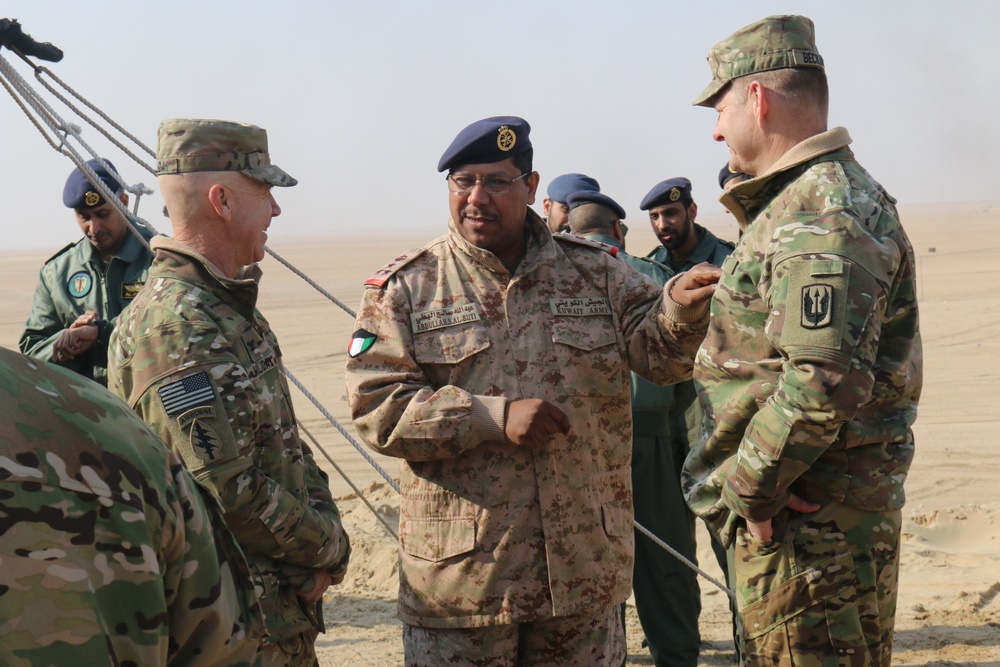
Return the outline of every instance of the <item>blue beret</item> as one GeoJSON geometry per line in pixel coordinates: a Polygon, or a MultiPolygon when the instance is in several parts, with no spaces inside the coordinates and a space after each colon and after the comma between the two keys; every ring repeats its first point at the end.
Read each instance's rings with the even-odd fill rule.
{"type": "Polygon", "coordinates": [[[589,190],[584,190],[571,193],[568,196],[566,202],[570,210],[585,204],[597,204],[605,207],[615,212],[619,220],[626,217],[626,211],[616,202],[608,196],[602,193],[589,190]]]}
{"type": "Polygon", "coordinates": [[[640,209],[645,211],[662,206],[684,200],[691,201],[691,183],[687,178],[677,177],[660,182],[649,191],[640,204],[640,209]]]}
{"type": "Polygon", "coordinates": [[[572,193],[582,191],[600,192],[600,188],[598,182],[594,179],[581,173],[569,173],[557,177],[550,182],[547,189],[547,197],[551,200],[564,203],[568,203],[568,196],[572,193]]]}
{"type": "MultiPolygon", "coordinates": [[[[63,194],[63,204],[69,208],[92,208],[103,205],[106,200],[97,188],[92,184],[87,175],[77,167],[69,176],[65,184],[63,194]]],[[[122,190],[121,184],[103,167],[99,161],[93,159],[86,162],[113,193],[117,193],[122,190]]],[[[117,172],[116,167],[106,158],[104,162],[113,170],[117,172]]]]}
{"type": "Polygon", "coordinates": [[[481,164],[499,162],[524,152],[531,148],[531,143],[529,138],[530,126],[524,119],[513,116],[495,116],[472,123],[460,132],[441,157],[438,164],[438,171],[442,172],[464,164],[481,164]]]}
{"type": "Polygon", "coordinates": [[[723,168],[720,170],[718,179],[720,188],[725,188],[726,183],[736,177],[747,177],[747,175],[741,172],[736,172],[732,171],[727,160],[723,168]]]}

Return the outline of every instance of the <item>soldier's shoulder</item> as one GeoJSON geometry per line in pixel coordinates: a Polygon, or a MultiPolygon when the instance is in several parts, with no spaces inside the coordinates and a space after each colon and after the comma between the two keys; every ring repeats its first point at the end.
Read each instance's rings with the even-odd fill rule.
{"type": "Polygon", "coordinates": [[[68,244],[50,256],[43,264],[47,265],[63,258],[68,259],[70,251],[76,247],[81,241],[75,241],[68,244]]]}
{"type": "Polygon", "coordinates": [[[597,241],[576,236],[572,234],[565,233],[553,234],[553,239],[558,243],[571,248],[583,247],[595,251],[601,251],[616,257],[618,256],[619,251],[617,247],[597,241]]]}
{"type": "Polygon", "coordinates": [[[425,258],[435,254],[440,246],[445,242],[445,237],[441,237],[422,247],[411,249],[401,254],[385,265],[364,282],[365,288],[384,289],[387,284],[393,276],[412,267],[418,259],[425,258]]]}

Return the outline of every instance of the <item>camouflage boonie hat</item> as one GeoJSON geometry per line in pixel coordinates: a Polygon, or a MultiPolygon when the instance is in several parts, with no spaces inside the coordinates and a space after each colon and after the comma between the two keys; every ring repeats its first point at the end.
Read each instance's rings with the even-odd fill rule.
{"type": "Polygon", "coordinates": [[[195,172],[228,171],[238,171],[256,180],[276,186],[294,186],[298,181],[270,162],[266,130],[254,125],[208,119],[171,119],[161,122],[158,132],[157,159],[157,175],[181,174],[195,172]]]}
{"type": "Polygon", "coordinates": [[[823,59],[816,48],[813,22],[808,17],[793,15],[781,15],[768,17],[742,28],[714,46],[707,57],[713,77],[712,81],[692,104],[700,106],[712,106],[714,98],[727,83],[737,78],[765,71],[798,67],[812,67],[824,69],[823,59]]]}

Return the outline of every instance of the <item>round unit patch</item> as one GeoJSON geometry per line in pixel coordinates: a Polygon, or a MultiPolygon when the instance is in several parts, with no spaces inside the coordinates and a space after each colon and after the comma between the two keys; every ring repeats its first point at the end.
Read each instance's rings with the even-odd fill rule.
{"type": "Polygon", "coordinates": [[[70,295],[76,298],[80,298],[85,296],[91,291],[93,284],[93,280],[90,274],[85,271],[79,271],[71,276],[67,285],[70,295]]]}

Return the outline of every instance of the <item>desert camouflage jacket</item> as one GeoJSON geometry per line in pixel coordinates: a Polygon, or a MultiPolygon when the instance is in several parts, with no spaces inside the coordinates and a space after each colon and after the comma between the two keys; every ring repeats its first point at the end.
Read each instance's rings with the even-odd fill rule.
{"type": "Polygon", "coordinates": [[[494,255],[465,241],[451,223],[449,234],[393,262],[367,282],[347,365],[347,396],[358,432],[375,451],[402,458],[400,616],[405,623],[429,627],[475,627],[578,613],[620,603],[629,596],[632,574],[631,424],[629,404],[629,368],[661,384],[688,378],[693,354],[704,333],[707,308],[684,309],[663,296],[664,290],[614,257],[605,246],[567,235],[553,236],[531,210],[526,221],[527,253],[512,276],[494,255]],[[506,444],[504,433],[506,403],[527,398],[547,399],[567,413],[572,431],[537,449],[506,444]]]}
{"type": "MultiPolygon", "coordinates": [[[[118,254],[105,264],[86,237],[66,247],[51,257],[40,270],[31,312],[19,342],[21,352],[51,363],[53,346],[63,331],[88,310],[96,312],[100,318],[108,322],[101,331],[98,341],[91,349],[70,361],[58,363],[107,386],[107,345],[118,316],[132,300],[144,283],[152,256],[129,231],[118,254]]],[[[147,228],[139,226],[138,231],[148,241],[154,236],[147,228]]]]}
{"type": "Polygon", "coordinates": [[[285,639],[318,624],[314,607],[301,608],[290,580],[315,569],[337,573],[346,567],[350,546],[329,490],[327,476],[318,467],[308,446],[300,439],[276,339],[266,321],[255,308],[260,270],[255,266],[241,279],[229,280],[191,248],[164,237],[155,238],[152,245],[155,254],[146,285],[120,319],[109,349],[112,391],[123,397],[183,458],[193,473],[221,498],[226,521],[247,554],[256,577],[271,639],[285,639]]]}
{"type": "Polygon", "coordinates": [[[710,329],[696,359],[695,380],[699,383],[710,434],[692,450],[684,467],[684,483],[690,506],[727,539],[737,515],[758,521],[773,517],[785,505],[790,492],[818,503],[832,497],[854,507],[875,511],[902,507],[903,485],[914,451],[911,429],[921,388],[922,369],[912,248],[899,221],[894,201],[855,160],[847,131],[837,127],[794,146],[769,172],[735,187],[720,200],[733,212],[745,233],[722,267],[723,275],[713,299],[710,329]]]}
{"type": "Polygon", "coordinates": [[[263,623],[243,555],[224,524],[216,499],[193,479],[178,456],[169,450],[127,406],[96,384],[72,372],[0,348],[0,664],[9,667],[35,667],[41,665],[175,665],[179,667],[255,664],[263,623]]]}

